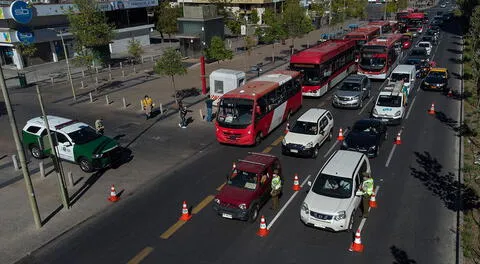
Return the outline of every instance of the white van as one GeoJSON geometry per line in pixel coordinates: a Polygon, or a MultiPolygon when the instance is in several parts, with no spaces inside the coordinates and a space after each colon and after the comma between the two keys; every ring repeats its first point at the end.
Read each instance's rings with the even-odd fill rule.
{"type": "Polygon", "coordinates": [[[241,86],[245,84],[246,80],[246,76],[245,72],[235,70],[227,69],[219,69],[212,72],[209,77],[210,87],[210,98],[214,100],[213,105],[215,107],[217,107],[220,97],[224,94],[241,86]]]}
{"type": "Polygon", "coordinates": [[[407,89],[409,95],[410,91],[414,88],[414,86],[416,79],[416,69],[414,65],[411,65],[399,64],[392,72],[389,78],[388,77],[389,81],[390,82],[404,81],[404,85],[407,89]]]}
{"type": "Polygon", "coordinates": [[[380,92],[375,103],[372,114],[373,117],[382,121],[388,124],[397,124],[397,125],[401,123],[406,111],[406,95],[402,91],[403,85],[403,81],[398,81],[396,82],[391,82],[384,87],[380,92]]]}

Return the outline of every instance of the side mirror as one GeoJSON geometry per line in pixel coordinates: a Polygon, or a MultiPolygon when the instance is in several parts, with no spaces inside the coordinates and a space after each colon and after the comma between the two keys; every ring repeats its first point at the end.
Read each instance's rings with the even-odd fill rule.
{"type": "Polygon", "coordinates": [[[359,190],[357,190],[355,194],[355,196],[362,196],[363,195],[363,191],[359,190]]]}
{"type": "Polygon", "coordinates": [[[311,181],[307,181],[307,185],[311,187],[312,186],[312,182],[311,181]]]}
{"type": "Polygon", "coordinates": [[[65,146],[68,147],[72,146],[71,142],[67,142],[66,141],[65,146]]]}
{"type": "Polygon", "coordinates": [[[368,89],[365,87],[364,86],[362,90],[365,91],[368,89]]]}

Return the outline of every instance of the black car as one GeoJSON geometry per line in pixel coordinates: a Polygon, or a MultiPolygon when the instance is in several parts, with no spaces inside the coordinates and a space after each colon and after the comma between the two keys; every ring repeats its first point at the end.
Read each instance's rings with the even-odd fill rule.
{"type": "Polygon", "coordinates": [[[436,37],[435,37],[431,35],[426,35],[422,37],[421,41],[425,41],[429,42],[433,45],[437,45],[437,42],[436,37]]]}
{"type": "Polygon", "coordinates": [[[448,80],[447,73],[445,72],[432,70],[429,73],[423,81],[421,87],[424,90],[436,90],[444,92],[448,91],[447,90],[448,80]]]}
{"type": "Polygon", "coordinates": [[[440,27],[437,25],[433,25],[429,28],[434,31],[438,34],[440,33],[440,27]]]}
{"type": "Polygon", "coordinates": [[[342,144],[341,149],[344,149],[361,152],[365,154],[369,157],[374,157],[378,156],[380,152],[379,148],[387,137],[387,127],[385,123],[379,120],[373,119],[363,119],[356,122],[346,137],[342,144]]]}

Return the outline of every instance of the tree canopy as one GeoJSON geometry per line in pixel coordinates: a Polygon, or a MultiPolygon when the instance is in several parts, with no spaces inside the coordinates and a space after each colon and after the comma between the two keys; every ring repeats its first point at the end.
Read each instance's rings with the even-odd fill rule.
{"type": "Polygon", "coordinates": [[[283,26],[288,36],[295,38],[301,37],[314,29],[312,23],[311,19],[307,16],[304,8],[300,6],[299,2],[296,0],[287,0],[285,4],[283,15],[282,14],[283,20],[283,26]]]}
{"type": "Polygon", "coordinates": [[[172,48],[167,48],[159,59],[154,66],[154,72],[161,75],[171,77],[172,85],[173,89],[175,92],[175,101],[178,105],[177,95],[176,97],[175,76],[178,75],[184,75],[188,72],[186,68],[182,61],[182,56],[180,52],[172,48]]]}
{"type": "Polygon", "coordinates": [[[251,11],[249,23],[254,24],[259,24],[257,23],[261,20],[260,19],[257,9],[254,9],[251,11]]]}
{"type": "Polygon", "coordinates": [[[206,49],[206,54],[207,58],[212,59],[219,61],[226,60],[230,60],[233,58],[233,54],[232,50],[227,49],[224,42],[220,37],[216,36],[215,36],[211,39],[210,46],[210,47],[206,49]]]}
{"type": "Polygon", "coordinates": [[[172,7],[169,1],[161,1],[159,5],[155,8],[154,12],[156,20],[155,26],[157,30],[161,33],[162,39],[164,34],[170,36],[178,31],[177,19],[183,15],[182,7],[172,7]]]}
{"type": "Polygon", "coordinates": [[[128,50],[128,52],[131,58],[134,62],[138,62],[144,52],[142,47],[139,41],[137,40],[133,39],[129,41],[128,50]]]}

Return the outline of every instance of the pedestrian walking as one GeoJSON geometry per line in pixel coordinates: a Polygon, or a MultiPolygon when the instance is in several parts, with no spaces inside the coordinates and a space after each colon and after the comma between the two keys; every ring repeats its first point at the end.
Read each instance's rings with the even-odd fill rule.
{"type": "Polygon", "coordinates": [[[364,172],[362,176],[363,176],[363,182],[360,188],[361,192],[362,190],[363,196],[362,203],[363,211],[362,213],[364,218],[367,218],[369,213],[369,204],[370,198],[373,193],[374,181],[369,172],[364,172]]]}
{"type": "Polygon", "coordinates": [[[282,184],[281,179],[278,173],[279,173],[278,170],[274,170],[273,175],[273,177],[271,183],[271,194],[270,192],[272,199],[272,209],[274,210],[278,210],[279,204],[279,197],[281,193],[282,184]]]}
{"type": "Polygon", "coordinates": [[[207,111],[206,111],[207,113],[205,119],[207,122],[211,122],[212,120],[212,114],[213,102],[214,100],[209,97],[208,97],[206,101],[205,102],[207,111]]]}
{"type": "Polygon", "coordinates": [[[182,101],[179,101],[178,106],[179,104],[179,108],[180,118],[181,122],[179,123],[179,127],[184,128],[188,127],[187,126],[187,120],[186,116],[189,111],[185,105],[184,105],[182,101]]]}
{"type": "Polygon", "coordinates": [[[152,112],[154,106],[152,98],[151,98],[147,95],[145,95],[144,99],[142,101],[142,106],[146,116],[147,121],[151,116],[152,112]]]}
{"type": "Polygon", "coordinates": [[[96,132],[101,135],[105,134],[104,133],[104,127],[103,120],[104,119],[100,118],[96,120],[95,123],[96,132]]]}

